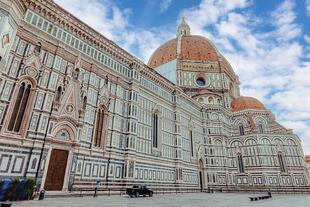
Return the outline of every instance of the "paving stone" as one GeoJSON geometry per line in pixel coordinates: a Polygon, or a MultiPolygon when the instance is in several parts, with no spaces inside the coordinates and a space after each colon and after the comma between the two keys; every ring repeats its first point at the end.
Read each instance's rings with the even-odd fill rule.
{"type": "Polygon", "coordinates": [[[249,202],[249,196],[257,196],[262,194],[232,193],[216,193],[212,194],[202,193],[188,193],[186,194],[177,194],[155,195],[151,198],[147,197],[131,198],[124,196],[100,196],[95,198],[91,197],[76,197],[54,198],[48,198],[41,201],[33,200],[35,201],[28,201],[16,202],[11,206],[16,207],[253,207],[310,207],[310,194],[274,194],[271,199],[249,202]]]}

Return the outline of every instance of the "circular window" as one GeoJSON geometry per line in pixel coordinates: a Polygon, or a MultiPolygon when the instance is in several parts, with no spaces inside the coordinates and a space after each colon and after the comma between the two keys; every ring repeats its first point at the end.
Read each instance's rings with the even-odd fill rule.
{"type": "Polygon", "coordinates": [[[204,86],[205,84],[205,80],[204,79],[200,77],[201,78],[197,78],[196,81],[197,85],[200,86],[204,86]]]}

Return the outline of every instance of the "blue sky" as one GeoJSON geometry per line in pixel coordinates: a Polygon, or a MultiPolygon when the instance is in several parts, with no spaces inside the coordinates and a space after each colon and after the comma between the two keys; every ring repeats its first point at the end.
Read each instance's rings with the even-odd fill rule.
{"type": "Polygon", "coordinates": [[[273,111],[278,121],[287,128],[292,128],[301,138],[305,152],[310,154],[310,15],[310,0],[113,0],[54,0],[54,1],[92,27],[136,56],[146,63],[154,50],[164,42],[176,36],[176,29],[181,17],[185,16],[193,34],[203,35],[212,40],[219,50],[229,61],[240,78],[242,95],[253,96],[261,100],[267,107],[273,111]]]}

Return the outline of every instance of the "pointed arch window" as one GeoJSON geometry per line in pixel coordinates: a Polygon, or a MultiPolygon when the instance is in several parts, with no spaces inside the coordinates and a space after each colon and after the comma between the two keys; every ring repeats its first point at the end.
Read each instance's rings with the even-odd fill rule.
{"type": "Polygon", "coordinates": [[[97,115],[96,125],[93,144],[96,147],[103,147],[104,143],[104,135],[106,127],[105,125],[107,124],[105,120],[107,120],[107,113],[105,108],[104,107],[100,107],[98,110],[97,115]]]}
{"type": "Polygon", "coordinates": [[[239,173],[244,173],[244,168],[243,159],[241,153],[238,153],[237,155],[238,167],[239,173]]]}
{"type": "Polygon", "coordinates": [[[194,157],[194,152],[193,139],[193,133],[191,129],[190,132],[190,142],[191,152],[191,156],[194,157]]]}
{"type": "Polygon", "coordinates": [[[279,152],[278,155],[278,160],[280,168],[281,173],[282,172],[286,172],[286,169],[284,163],[283,156],[281,152],[279,152]]]}
{"type": "Polygon", "coordinates": [[[85,110],[86,110],[87,101],[87,97],[85,96],[84,95],[82,109],[85,110]]]}
{"type": "Polygon", "coordinates": [[[56,93],[55,101],[59,102],[61,97],[62,92],[62,88],[63,87],[59,86],[56,93]]]}
{"type": "Polygon", "coordinates": [[[245,135],[244,126],[243,125],[239,125],[239,131],[240,135],[245,135]]]}
{"type": "Polygon", "coordinates": [[[264,129],[262,124],[259,124],[258,126],[258,130],[259,134],[263,134],[264,133],[264,129]]]}
{"type": "Polygon", "coordinates": [[[29,100],[31,89],[32,88],[30,84],[26,84],[24,81],[19,87],[18,92],[14,106],[10,121],[9,120],[8,130],[10,131],[19,132],[24,118],[25,113],[29,100]]]}
{"type": "Polygon", "coordinates": [[[158,114],[156,113],[154,113],[152,119],[153,130],[152,137],[152,145],[154,148],[158,148],[158,123],[159,125],[158,114]]]}

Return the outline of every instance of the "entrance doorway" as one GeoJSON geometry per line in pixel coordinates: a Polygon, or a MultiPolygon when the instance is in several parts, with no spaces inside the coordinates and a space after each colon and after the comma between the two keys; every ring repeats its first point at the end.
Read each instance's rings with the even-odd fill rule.
{"type": "Polygon", "coordinates": [[[46,179],[45,184],[45,190],[52,191],[58,191],[62,190],[66,170],[68,155],[68,151],[63,150],[53,149],[51,153],[46,179]]]}

